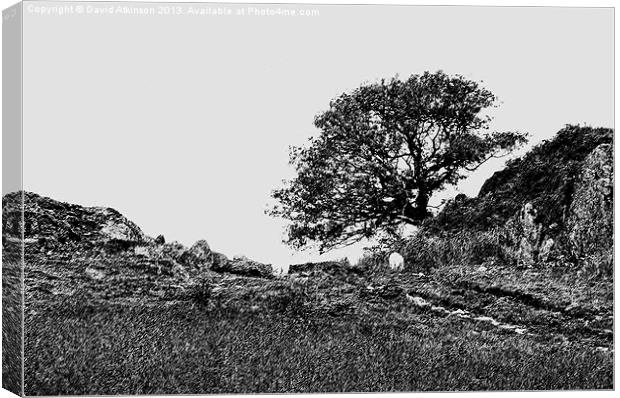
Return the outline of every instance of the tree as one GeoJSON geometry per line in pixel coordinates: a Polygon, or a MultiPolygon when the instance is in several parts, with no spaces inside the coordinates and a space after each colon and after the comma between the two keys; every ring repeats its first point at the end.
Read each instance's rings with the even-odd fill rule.
{"type": "Polygon", "coordinates": [[[496,98],[490,91],[459,75],[451,76],[440,71],[412,76],[404,82],[396,78],[362,86],[349,94],[345,93],[330,102],[328,110],[316,116],[314,124],[320,131],[319,136],[311,138],[308,147],[291,147],[290,162],[296,170],[298,176],[271,194],[279,203],[269,210],[269,214],[290,220],[287,244],[299,248],[313,242],[319,244],[320,251],[350,244],[382,232],[393,233],[403,224],[418,225],[433,214],[429,211],[429,200],[433,193],[457,182],[491,158],[504,156],[516,147],[526,142],[526,135],[518,132],[488,132],[491,118],[482,111],[495,106],[496,98]]]}

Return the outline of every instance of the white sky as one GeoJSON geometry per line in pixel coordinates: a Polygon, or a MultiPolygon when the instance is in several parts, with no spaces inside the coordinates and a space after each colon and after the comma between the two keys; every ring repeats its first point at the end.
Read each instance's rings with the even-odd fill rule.
{"type": "MultiPolygon", "coordinates": [[[[177,240],[187,245],[205,238],[214,250],[230,255],[240,254],[278,266],[318,259],[316,252],[293,253],[281,243],[285,222],[265,215],[270,192],[293,174],[288,165],[288,145],[300,145],[317,132],[312,125],[314,115],[328,108],[329,100],[368,81],[440,69],[481,81],[502,100],[492,127],[530,132],[532,144],[551,136],[569,122],[613,127],[613,10],[607,9],[360,6],[310,6],[321,13],[316,17],[70,15],[43,15],[24,12],[24,189],[67,202],[114,207],[138,224],[150,235],[164,234],[168,241],[177,240]]],[[[502,166],[502,160],[486,165],[459,186],[459,191],[474,196],[486,178],[502,166]]],[[[358,257],[359,246],[328,254],[326,258],[358,257]]]]}

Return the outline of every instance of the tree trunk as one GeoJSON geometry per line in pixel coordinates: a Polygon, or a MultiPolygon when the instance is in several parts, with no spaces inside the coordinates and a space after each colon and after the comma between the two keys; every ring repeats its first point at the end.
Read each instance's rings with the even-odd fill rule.
{"type": "Polygon", "coordinates": [[[409,203],[405,206],[404,215],[409,218],[413,220],[416,226],[431,215],[428,210],[429,195],[421,191],[419,191],[415,201],[415,207],[409,203]]]}

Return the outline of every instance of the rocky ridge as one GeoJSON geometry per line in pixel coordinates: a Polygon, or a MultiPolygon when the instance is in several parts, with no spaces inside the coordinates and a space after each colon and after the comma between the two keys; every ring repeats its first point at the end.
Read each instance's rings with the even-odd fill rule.
{"type": "Polygon", "coordinates": [[[575,262],[583,262],[593,258],[595,262],[603,262],[598,268],[610,268],[613,261],[613,149],[611,144],[600,144],[583,161],[576,177],[569,204],[564,207],[562,222],[547,224],[541,214],[543,209],[535,207],[531,201],[526,202],[516,214],[507,222],[505,226],[517,248],[518,259],[524,264],[531,265],[540,262],[547,262],[552,256],[564,253],[571,256],[575,262]]]}
{"type": "Polygon", "coordinates": [[[483,185],[477,197],[470,198],[462,194],[449,201],[439,214],[422,226],[427,236],[442,236],[460,234],[492,233],[500,236],[498,242],[515,256],[519,264],[528,266],[556,261],[588,268],[597,268],[608,275],[612,272],[611,249],[613,245],[613,135],[612,129],[575,126],[566,126],[552,138],[536,146],[524,156],[508,162],[505,168],[493,174],[483,185]]]}
{"type": "Polygon", "coordinates": [[[50,296],[67,297],[78,295],[109,300],[175,299],[183,295],[204,277],[221,278],[223,274],[234,274],[247,277],[273,278],[272,266],[247,259],[229,259],[225,255],[213,251],[205,240],[200,240],[188,248],[177,242],[166,243],[163,235],[154,239],[144,234],[138,226],[114,209],[97,207],[85,207],[61,202],[29,192],[23,192],[23,221],[21,212],[22,192],[17,192],[3,196],[3,244],[6,252],[18,251],[23,231],[25,270],[26,304],[33,300],[44,302],[50,296]]]}

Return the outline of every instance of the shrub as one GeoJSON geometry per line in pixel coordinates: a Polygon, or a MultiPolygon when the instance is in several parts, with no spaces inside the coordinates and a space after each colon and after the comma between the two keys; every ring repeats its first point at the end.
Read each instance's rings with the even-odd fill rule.
{"type": "Polygon", "coordinates": [[[284,313],[294,317],[303,317],[311,314],[312,304],[316,299],[316,293],[314,286],[310,286],[306,281],[301,281],[291,277],[281,288],[279,294],[273,297],[270,304],[270,307],[277,312],[284,313]]]}
{"type": "Polygon", "coordinates": [[[405,270],[413,272],[428,272],[439,267],[459,265],[473,265],[491,262],[514,266],[517,262],[517,246],[507,229],[503,227],[497,227],[486,231],[461,231],[446,233],[436,236],[422,229],[411,238],[402,241],[387,249],[376,248],[368,251],[358,262],[358,266],[363,268],[370,272],[377,272],[388,267],[388,257],[391,252],[395,251],[401,254],[405,261],[405,270]]]}
{"type": "Polygon", "coordinates": [[[472,265],[493,262],[511,265],[516,264],[517,257],[515,247],[511,244],[508,232],[503,228],[495,228],[488,231],[464,231],[436,236],[430,236],[421,231],[411,239],[403,243],[400,251],[404,258],[406,269],[417,272],[424,272],[438,267],[458,265],[472,265]]]}
{"type": "Polygon", "coordinates": [[[373,273],[386,269],[388,262],[387,256],[390,254],[379,247],[375,247],[366,249],[364,254],[359,260],[356,267],[363,269],[368,272],[373,273]]]}
{"type": "Polygon", "coordinates": [[[208,280],[204,279],[200,279],[190,286],[189,291],[189,295],[193,301],[199,304],[205,305],[209,303],[212,296],[213,290],[212,284],[208,280]]]}
{"type": "Polygon", "coordinates": [[[598,277],[609,278],[613,278],[613,268],[614,262],[613,253],[613,249],[609,249],[609,250],[588,255],[578,260],[582,271],[585,277],[600,278],[598,277]]]}
{"type": "Polygon", "coordinates": [[[437,238],[429,237],[422,233],[418,233],[404,244],[398,251],[403,257],[405,261],[405,269],[418,272],[423,271],[427,272],[432,269],[442,265],[443,261],[442,256],[442,249],[443,242],[437,238]]]}

